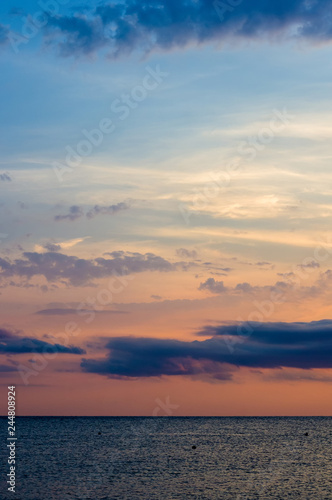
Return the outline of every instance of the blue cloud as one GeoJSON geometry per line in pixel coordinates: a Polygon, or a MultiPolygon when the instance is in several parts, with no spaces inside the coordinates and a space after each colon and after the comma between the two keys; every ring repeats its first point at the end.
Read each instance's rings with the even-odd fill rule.
{"type": "Polygon", "coordinates": [[[12,354],[35,353],[43,353],[54,352],[80,355],[86,353],[83,349],[73,346],[68,346],[68,347],[58,344],[53,344],[31,337],[22,337],[6,329],[0,329],[0,354],[12,354]]]}
{"type": "Polygon", "coordinates": [[[258,323],[234,325],[206,326],[198,335],[213,336],[207,340],[189,342],[167,339],[139,338],[131,337],[110,339],[105,347],[111,351],[107,359],[83,359],[81,366],[84,371],[101,374],[113,378],[127,378],[190,375],[209,376],[216,379],[227,380],[231,378],[232,371],[239,367],[258,368],[297,368],[301,369],[332,368],[332,320],[323,320],[318,322],[304,323],[258,323]]]}
{"type": "Polygon", "coordinates": [[[175,48],[181,48],[191,44],[215,43],[235,38],[250,39],[259,39],[273,35],[290,36],[292,30],[295,37],[319,40],[330,40],[332,32],[332,23],[330,13],[332,5],[332,0],[315,1],[297,0],[272,2],[268,0],[241,1],[215,0],[127,0],[117,3],[106,3],[90,10],[80,8],[72,15],[59,15],[51,17],[45,29],[45,36],[48,44],[53,44],[59,48],[61,55],[65,56],[90,55],[103,48],[109,57],[115,57],[137,50],[149,52],[154,49],[169,50],[175,48]]]}

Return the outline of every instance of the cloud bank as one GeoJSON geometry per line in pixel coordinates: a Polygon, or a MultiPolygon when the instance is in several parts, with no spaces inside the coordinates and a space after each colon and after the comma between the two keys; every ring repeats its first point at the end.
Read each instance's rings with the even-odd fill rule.
{"type": "Polygon", "coordinates": [[[22,337],[6,329],[0,329],[0,354],[14,354],[55,352],[80,355],[85,354],[85,350],[74,346],[63,346],[59,344],[53,344],[31,337],[22,337]]]}
{"type": "Polygon", "coordinates": [[[129,378],[189,375],[194,376],[207,376],[219,380],[229,380],[233,371],[240,367],[255,368],[295,368],[307,370],[317,368],[323,369],[332,368],[332,319],[308,323],[257,323],[233,325],[207,326],[197,335],[213,336],[207,340],[186,342],[177,340],[127,337],[110,339],[106,345],[110,352],[106,359],[83,359],[81,366],[84,371],[114,378],[129,378]]]}
{"type": "MultiPolygon", "coordinates": [[[[292,37],[306,39],[312,41],[329,41],[332,35],[331,0],[281,0],[274,2],[267,0],[232,0],[125,0],[117,3],[105,2],[97,7],[77,6],[74,14],[50,16],[44,34],[46,44],[55,46],[62,56],[92,55],[103,48],[108,57],[118,57],[136,50],[147,52],[157,49],[166,50],[183,48],[192,44],[197,45],[222,42],[234,39],[248,40],[275,37],[292,37]]],[[[4,26],[2,38],[6,37],[4,26]]]]}

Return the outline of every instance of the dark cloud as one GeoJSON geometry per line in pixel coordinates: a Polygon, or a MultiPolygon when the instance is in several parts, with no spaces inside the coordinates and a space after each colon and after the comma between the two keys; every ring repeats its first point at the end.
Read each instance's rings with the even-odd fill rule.
{"type": "Polygon", "coordinates": [[[87,56],[108,45],[111,39],[106,33],[101,19],[98,15],[86,16],[78,13],[72,16],[63,16],[49,17],[49,21],[45,29],[45,34],[47,43],[55,42],[59,46],[60,55],[65,57],[80,54],[87,56]]]}
{"type": "Polygon", "coordinates": [[[17,370],[17,368],[13,366],[0,364],[0,373],[4,373],[13,372],[17,370]]]}
{"type": "Polygon", "coordinates": [[[259,39],[273,37],[290,37],[321,41],[329,41],[332,36],[332,25],[331,14],[332,0],[313,1],[303,0],[282,0],[276,1],[258,0],[231,2],[219,0],[125,0],[116,4],[108,2],[89,9],[77,8],[77,12],[70,16],[61,15],[50,17],[44,33],[47,44],[53,44],[59,49],[62,56],[91,55],[104,48],[108,57],[115,57],[137,50],[148,52],[155,49],[169,50],[175,48],[182,48],[191,44],[200,45],[208,43],[220,44],[220,42],[236,39],[259,39]],[[85,14],[80,13],[85,10],[85,14]]]}
{"type": "MultiPolygon", "coordinates": [[[[9,174],[7,173],[3,173],[1,174],[0,175],[0,181],[8,181],[8,182],[12,181],[12,180],[9,174]]],[[[0,36],[1,38],[1,34],[0,32],[0,36]]],[[[1,39],[0,42],[1,44],[1,39]]]]}
{"type": "Polygon", "coordinates": [[[72,346],[65,346],[57,344],[53,344],[31,337],[22,337],[15,333],[5,329],[0,329],[0,354],[12,354],[35,353],[44,353],[53,352],[75,354],[79,355],[81,354],[85,354],[84,350],[78,347],[72,346]]]}
{"type": "Polygon", "coordinates": [[[79,218],[80,218],[84,215],[81,207],[74,205],[70,207],[69,212],[68,214],[62,215],[56,215],[54,218],[55,221],[61,221],[65,220],[74,221],[79,218]]]}
{"type": "MultiPolygon", "coordinates": [[[[106,346],[111,352],[109,357],[104,360],[83,359],[81,365],[84,371],[101,374],[113,378],[158,377],[164,375],[184,375],[197,376],[203,373],[210,374],[221,380],[230,380],[230,367],[221,366],[219,362],[211,358],[212,350],[204,341],[185,342],[174,340],[167,340],[144,338],[123,337],[111,339],[106,346]]],[[[221,340],[215,340],[221,345],[221,340]]]]}
{"type": "Polygon", "coordinates": [[[130,207],[127,203],[123,202],[117,204],[108,206],[101,206],[97,205],[87,212],[86,216],[90,219],[100,214],[105,215],[115,215],[121,211],[129,209],[130,207]]]}
{"type": "Polygon", "coordinates": [[[84,371],[101,374],[113,378],[157,377],[168,375],[208,376],[220,380],[229,380],[233,371],[240,367],[259,369],[268,368],[295,368],[308,370],[316,368],[325,369],[332,368],[332,319],[308,323],[257,323],[233,325],[207,326],[197,334],[212,337],[205,340],[186,342],[177,340],[127,337],[110,339],[106,345],[110,352],[106,359],[83,359],[81,366],[84,371]],[[237,344],[231,341],[234,336],[237,340],[237,344]]]}
{"type": "Polygon", "coordinates": [[[183,267],[183,263],[171,263],[163,258],[151,253],[142,254],[119,251],[105,254],[111,258],[105,258],[85,259],[67,255],[57,252],[46,252],[42,253],[32,252],[23,252],[23,258],[13,260],[0,258],[0,279],[15,277],[15,276],[29,279],[35,276],[43,276],[50,282],[61,281],[76,286],[91,284],[94,280],[119,275],[125,275],[149,271],[170,272],[183,267]]]}

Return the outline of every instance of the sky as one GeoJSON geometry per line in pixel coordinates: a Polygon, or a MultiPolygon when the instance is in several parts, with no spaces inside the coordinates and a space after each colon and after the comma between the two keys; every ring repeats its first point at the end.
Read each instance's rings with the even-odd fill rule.
{"type": "Polygon", "coordinates": [[[331,415],[332,349],[332,175],[331,171],[332,1],[202,0],[130,0],[81,3],[68,0],[11,0],[0,5],[1,139],[0,173],[0,354],[1,414],[5,414],[7,385],[16,385],[18,415],[139,415],[156,416],[209,415],[331,415]]]}

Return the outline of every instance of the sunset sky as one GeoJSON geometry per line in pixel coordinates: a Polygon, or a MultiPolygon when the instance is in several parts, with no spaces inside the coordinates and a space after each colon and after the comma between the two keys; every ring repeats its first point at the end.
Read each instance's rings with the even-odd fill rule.
{"type": "Polygon", "coordinates": [[[332,349],[332,16],[332,1],[204,0],[130,0],[82,3],[66,0],[11,0],[0,5],[1,107],[0,210],[0,338],[1,414],[6,412],[6,386],[16,384],[18,415],[331,415],[332,349]]]}

